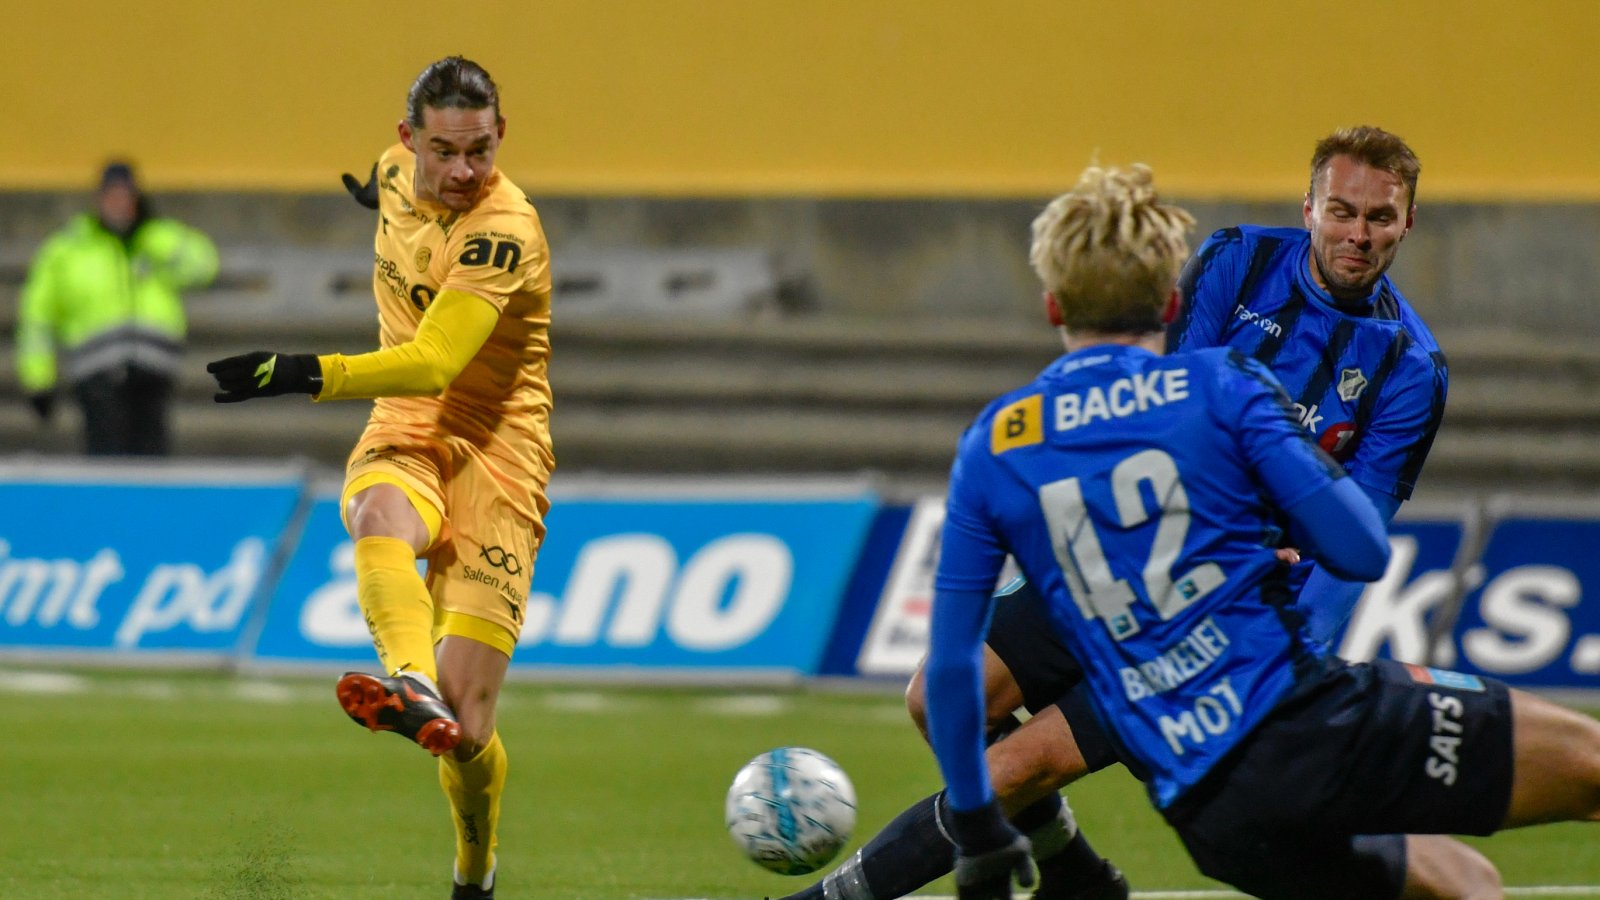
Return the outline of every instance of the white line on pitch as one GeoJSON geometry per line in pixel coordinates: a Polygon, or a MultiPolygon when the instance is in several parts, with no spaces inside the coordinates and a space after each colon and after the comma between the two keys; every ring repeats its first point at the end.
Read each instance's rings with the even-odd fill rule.
{"type": "MultiPolygon", "coordinates": [[[[1249,894],[1238,894],[1232,890],[1133,890],[1133,900],[1233,900],[1248,899],[1249,894]]],[[[1506,887],[1506,897],[1600,897],[1600,887],[1595,884],[1557,884],[1557,886],[1519,887],[1506,887]]],[[[909,900],[955,900],[955,897],[941,897],[937,895],[917,896],[909,900]]]]}

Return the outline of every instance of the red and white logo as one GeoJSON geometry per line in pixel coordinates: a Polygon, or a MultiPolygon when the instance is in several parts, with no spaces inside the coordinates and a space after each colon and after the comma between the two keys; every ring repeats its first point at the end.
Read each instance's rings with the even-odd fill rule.
{"type": "Polygon", "coordinates": [[[1317,438],[1318,445],[1338,462],[1346,462],[1352,456],[1357,445],[1357,430],[1354,422],[1347,421],[1334,424],[1323,431],[1317,438]]]}

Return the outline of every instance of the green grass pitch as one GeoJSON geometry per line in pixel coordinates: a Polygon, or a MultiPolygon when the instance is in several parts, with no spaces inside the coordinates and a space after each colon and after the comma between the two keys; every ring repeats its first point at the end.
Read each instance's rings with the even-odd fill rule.
{"type": "MultiPolygon", "coordinates": [[[[0,670],[0,699],[11,727],[0,757],[0,897],[267,900],[295,898],[442,898],[448,896],[451,838],[434,762],[417,748],[389,735],[370,735],[346,720],[333,700],[332,679],[243,678],[211,674],[89,671],[40,677],[9,667],[0,670]]],[[[852,849],[906,805],[938,787],[936,769],[892,692],[755,691],[594,688],[513,683],[505,689],[499,725],[512,762],[501,827],[501,896],[586,900],[742,899],[781,895],[810,882],[769,874],[744,859],[722,828],[723,795],[735,771],[757,752],[781,745],[812,746],[834,757],[854,780],[861,815],[852,849]]],[[[1219,887],[1198,874],[1131,779],[1118,769],[1089,778],[1069,792],[1072,804],[1094,843],[1127,870],[1137,892],[1203,890],[1219,887]]],[[[1523,830],[1482,843],[1512,886],[1600,885],[1599,832],[1572,825],[1523,830]]],[[[947,880],[926,893],[951,895],[947,880]]]]}

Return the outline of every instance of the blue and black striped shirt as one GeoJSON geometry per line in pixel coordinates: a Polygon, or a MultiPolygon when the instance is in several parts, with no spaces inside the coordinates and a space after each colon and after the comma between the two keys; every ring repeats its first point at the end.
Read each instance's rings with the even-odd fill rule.
{"type": "Polygon", "coordinates": [[[1387,275],[1379,280],[1364,305],[1339,304],[1313,280],[1309,268],[1309,233],[1303,229],[1245,226],[1214,232],[1188,264],[1180,281],[1182,307],[1168,334],[1168,351],[1230,346],[1268,366],[1287,389],[1301,424],[1370,493],[1392,496],[1394,505],[1410,497],[1442,419],[1447,389],[1447,364],[1432,334],[1387,275]]]}

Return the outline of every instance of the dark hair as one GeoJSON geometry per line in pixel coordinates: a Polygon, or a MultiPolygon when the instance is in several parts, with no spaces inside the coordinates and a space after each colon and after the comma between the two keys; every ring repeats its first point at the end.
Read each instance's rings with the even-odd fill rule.
{"type": "Polygon", "coordinates": [[[1311,194],[1315,194],[1315,180],[1334,157],[1342,155],[1351,157],[1362,164],[1393,174],[1402,180],[1408,190],[1410,206],[1415,204],[1417,186],[1421,165],[1415,154],[1399,136],[1372,126],[1359,126],[1339,130],[1321,140],[1316,146],[1311,163],[1311,194]]]}
{"type": "Polygon", "coordinates": [[[497,120],[500,116],[497,86],[486,70],[474,62],[459,56],[451,56],[433,63],[424,69],[415,80],[408,93],[406,111],[407,121],[414,127],[423,127],[423,108],[493,109],[497,120]]]}

